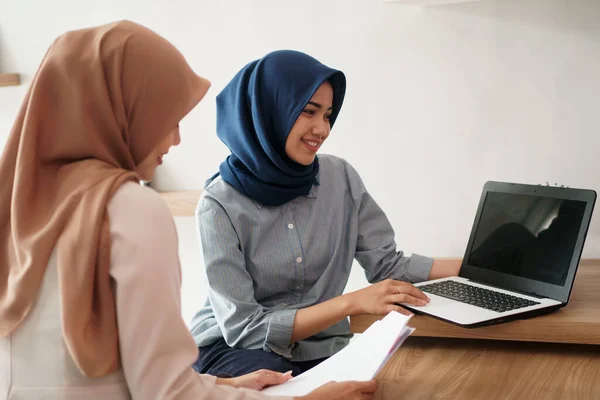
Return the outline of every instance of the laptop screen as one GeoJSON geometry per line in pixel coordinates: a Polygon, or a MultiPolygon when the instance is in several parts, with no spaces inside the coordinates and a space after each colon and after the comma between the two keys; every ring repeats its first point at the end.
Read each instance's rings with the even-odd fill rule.
{"type": "Polygon", "coordinates": [[[586,201],[544,197],[512,193],[488,192],[486,197],[468,258],[468,264],[475,267],[560,286],[564,286],[567,277],[586,208],[586,201]]]}

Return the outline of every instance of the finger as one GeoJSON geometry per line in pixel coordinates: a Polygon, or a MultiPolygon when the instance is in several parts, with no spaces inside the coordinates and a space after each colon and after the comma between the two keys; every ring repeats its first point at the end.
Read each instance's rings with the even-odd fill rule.
{"type": "Polygon", "coordinates": [[[363,394],[369,394],[374,393],[377,389],[377,381],[373,380],[369,380],[371,381],[352,381],[347,383],[351,385],[353,392],[363,394]]]}
{"type": "Polygon", "coordinates": [[[418,288],[406,282],[396,281],[398,283],[395,289],[396,289],[395,294],[408,294],[412,296],[423,300],[427,302],[429,301],[429,297],[422,291],[418,288]]]}
{"type": "MultiPolygon", "coordinates": [[[[282,374],[282,373],[271,370],[265,369],[262,369],[252,372],[258,374],[263,375],[271,375],[282,374]]],[[[290,372],[289,370],[288,372],[290,372]]]]}
{"type": "Polygon", "coordinates": [[[286,375],[284,376],[290,375],[292,374],[292,370],[290,370],[284,373],[279,372],[271,370],[265,369],[261,369],[254,372],[255,373],[262,375],[286,375]]]}
{"type": "Polygon", "coordinates": [[[284,373],[281,373],[273,371],[268,371],[268,373],[269,374],[265,375],[273,378],[276,379],[281,382],[284,382],[292,378],[292,372],[291,370],[284,373]]]}
{"type": "Polygon", "coordinates": [[[268,374],[270,375],[262,375],[258,378],[258,382],[259,386],[264,387],[272,386],[281,384],[289,380],[289,377],[285,377],[281,374],[277,376],[278,375],[272,375],[268,374]]]}
{"type": "Polygon", "coordinates": [[[266,385],[275,385],[283,383],[287,381],[292,378],[292,372],[291,370],[285,373],[282,373],[269,370],[259,370],[254,372],[260,376],[259,380],[261,384],[266,385]]]}
{"type": "Polygon", "coordinates": [[[419,288],[415,286],[410,283],[402,281],[393,281],[394,285],[396,286],[396,290],[398,290],[402,293],[414,293],[416,297],[424,296],[423,297],[423,298],[427,298],[427,297],[424,292],[419,289],[419,288]]]}
{"type": "Polygon", "coordinates": [[[404,294],[399,294],[393,295],[386,299],[387,300],[391,303],[398,304],[408,304],[418,306],[423,306],[427,304],[427,301],[412,296],[408,294],[404,294]]]}
{"type": "Polygon", "coordinates": [[[358,382],[359,388],[361,392],[361,393],[368,394],[374,393],[377,389],[378,388],[378,384],[376,380],[369,380],[371,381],[366,381],[358,382]]]}
{"type": "Polygon", "coordinates": [[[330,381],[321,386],[321,388],[330,387],[334,385],[336,385],[339,383],[335,381],[330,381]]]}
{"type": "Polygon", "coordinates": [[[399,306],[392,304],[391,304],[387,306],[386,312],[388,313],[392,311],[395,311],[404,315],[409,316],[414,316],[414,314],[408,310],[405,309],[399,306]]]}

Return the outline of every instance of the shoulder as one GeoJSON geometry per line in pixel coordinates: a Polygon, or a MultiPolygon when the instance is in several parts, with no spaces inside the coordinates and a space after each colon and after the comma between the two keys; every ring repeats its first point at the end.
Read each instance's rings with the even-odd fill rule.
{"type": "Polygon", "coordinates": [[[196,216],[207,213],[224,212],[229,215],[233,216],[240,213],[244,213],[257,208],[257,203],[242,193],[237,190],[226,182],[219,176],[212,181],[203,191],[198,203],[196,210],[196,216]]]}
{"type": "Polygon", "coordinates": [[[118,230],[127,232],[132,236],[146,237],[154,231],[164,231],[166,227],[174,224],[170,210],[159,193],[152,189],[133,182],[127,182],[117,189],[107,206],[108,215],[112,231],[118,230]]]}
{"type": "Polygon", "coordinates": [[[321,169],[328,170],[336,170],[343,169],[347,161],[340,157],[329,154],[320,154],[318,157],[320,171],[321,169]]]}
{"type": "Polygon", "coordinates": [[[227,198],[235,196],[236,191],[232,186],[227,184],[220,175],[215,178],[208,184],[203,191],[201,199],[208,197],[211,198],[227,198]]]}
{"type": "Polygon", "coordinates": [[[345,159],[335,156],[327,154],[319,155],[319,163],[320,167],[319,180],[324,183],[331,182],[344,182],[345,185],[351,187],[357,184],[362,184],[361,178],[355,168],[345,159]]]}
{"type": "Polygon", "coordinates": [[[319,160],[320,172],[329,174],[327,173],[350,175],[358,175],[354,167],[346,160],[340,157],[328,154],[324,154],[319,156],[319,160]]]}
{"type": "Polygon", "coordinates": [[[117,189],[108,204],[109,213],[116,212],[120,214],[126,214],[136,218],[149,218],[147,217],[158,218],[171,217],[170,211],[160,194],[151,188],[145,187],[133,182],[127,182],[117,189]]]}

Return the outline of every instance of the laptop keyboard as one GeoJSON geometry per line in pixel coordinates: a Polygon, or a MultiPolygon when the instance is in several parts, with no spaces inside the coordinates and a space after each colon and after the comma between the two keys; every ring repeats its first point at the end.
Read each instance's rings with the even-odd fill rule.
{"type": "Polygon", "coordinates": [[[503,312],[540,304],[539,302],[532,301],[514,296],[458,282],[447,280],[448,281],[437,282],[417,287],[422,291],[437,295],[497,312],[503,312]]]}

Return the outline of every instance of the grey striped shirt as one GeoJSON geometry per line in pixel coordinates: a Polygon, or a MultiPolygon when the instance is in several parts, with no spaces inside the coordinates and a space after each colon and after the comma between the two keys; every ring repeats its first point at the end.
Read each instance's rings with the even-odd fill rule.
{"type": "Polygon", "coordinates": [[[413,282],[427,280],[433,260],[416,254],[409,258],[396,249],[393,230],[385,214],[369,194],[357,172],[346,160],[328,155],[320,155],[319,185],[313,187],[309,194],[277,207],[263,206],[245,196],[219,178],[206,188],[196,210],[196,216],[209,286],[209,293],[205,305],[192,319],[192,333],[198,346],[206,346],[223,338],[230,347],[270,351],[295,361],[304,361],[330,356],[346,346],[351,336],[348,318],[309,338],[290,344],[296,311],[339,296],[343,293],[355,257],[364,269],[368,281],[372,283],[391,278],[413,282]]]}

